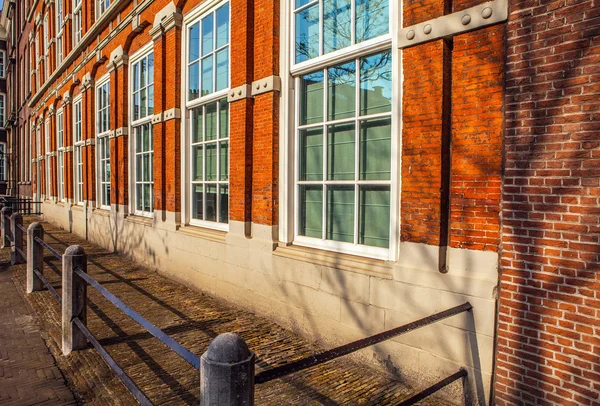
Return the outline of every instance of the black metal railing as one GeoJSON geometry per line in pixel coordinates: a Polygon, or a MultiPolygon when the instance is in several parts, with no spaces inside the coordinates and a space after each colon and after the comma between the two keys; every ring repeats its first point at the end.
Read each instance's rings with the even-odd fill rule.
{"type": "Polygon", "coordinates": [[[196,369],[200,370],[200,358],[191,352],[173,339],[138,313],[126,305],[89,275],[79,268],[75,268],[75,273],[79,276],[111,302],[115,306],[140,325],[165,345],[171,349],[196,369]]]}
{"type": "Polygon", "coordinates": [[[0,203],[2,203],[4,207],[8,207],[12,209],[13,212],[18,212],[24,215],[38,215],[42,214],[42,201],[35,201],[30,198],[20,198],[8,196],[0,196],[0,203]]]}
{"type": "Polygon", "coordinates": [[[431,324],[452,316],[471,310],[473,306],[468,302],[460,305],[393,329],[388,330],[363,339],[359,340],[316,354],[311,355],[284,365],[261,372],[255,376],[255,383],[260,384],[297,372],[304,370],[349,354],[392,338],[431,324]]]}
{"type": "Polygon", "coordinates": [[[61,261],[62,261],[62,255],[56,250],[48,244],[42,239],[38,237],[34,237],[34,241],[41,245],[41,246],[47,250],[57,259],[61,261]]]}
{"type": "MultiPolygon", "coordinates": [[[[252,384],[262,384],[322,364],[401,335],[405,334],[459,314],[472,310],[472,305],[468,302],[462,304],[403,325],[332,349],[317,353],[259,373],[255,375],[252,384]]],[[[127,305],[104,287],[84,270],[86,267],[81,265],[71,265],[69,275],[77,275],[84,282],[102,294],[105,298],[165,345],[172,350],[197,370],[201,369],[201,359],[127,305]]],[[[135,398],[143,405],[152,405],[152,403],[142,391],[108,353],[89,330],[86,323],[73,314],[68,317],[98,352],[108,365],[112,369],[135,398]]],[[[466,369],[462,369],[404,400],[397,404],[401,406],[413,405],[459,379],[466,378],[468,374],[466,369]]],[[[27,237],[33,236],[32,244],[38,244],[49,252],[57,259],[62,261],[63,255],[43,240],[43,229],[39,225],[41,238],[34,234],[27,237]]],[[[43,269],[33,269],[33,273],[61,305],[62,297],[43,275],[43,269]]],[[[32,260],[34,264],[43,262],[43,250],[35,249],[32,260]]],[[[27,235],[27,229],[14,218],[6,216],[7,221],[16,222],[15,226],[27,235]]],[[[13,246],[16,247],[13,233],[7,232],[6,223],[4,231],[6,238],[11,240],[13,246]]],[[[66,272],[64,266],[71,261],[63,261],[63,272],[66,272]]],[[[66,291],[65,295],[74,294],[66,291]]],[[[243,379],[251,379],[251,375],[243,379]]],[[[24,258],[25,253],[20,250],[24,258]]],[[[252,388],[252,397],[254,392],[252,388]]]]}

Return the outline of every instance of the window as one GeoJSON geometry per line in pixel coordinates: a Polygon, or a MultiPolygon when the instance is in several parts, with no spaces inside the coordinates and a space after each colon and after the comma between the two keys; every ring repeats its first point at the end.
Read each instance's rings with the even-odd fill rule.
{"type": "Polygon", "coordinates": [[[76,204],[83,205],[83,169],[82,150],[84,145],[84,141],[82,138],[82,100],[81,97],[73,101],[73,131],[74,153],[74,196],[76,204]]]}
{"type": "Polygon", "coordinates": [[[5,106],[6,108],[5,101],[5,94],[1,93],[0,94],[0,128],[4,128],[5,126],[5,116],[6,118],[5,111],[5,106]]]}
{"type": "Polygon", "coordinates": [[[187,24],[188,63],[187,67],[188,87],[186,111],[189,137],[189,181],[188,185],[189,205],[189,224],[226,229],[229,218],[229,110],[226,95],[229,84],[229,5],[225,3],[187,24]]]}
{"type": "Polygon", "coordinates": [[[97,151],[97,162],[98,166],[96,171],[98,178],[98,199],[99,207],[106,209],[110,209],[110,141],[109,137],[110,129],[110,83],[107,76],[96,88],[96,103],[97,151]]]}
{"type": "Polygon", "coordinates": [[[49,199],[51,195],[51,163],[50,157],[51,151],[50,128],[50,121],[48,118],[45,122],[44,132],[45,136],[45,152],[46,158],[45,156],[46,176],[46,198],[49,199]]]}
{"type": "Polygon", "coordinates": [[[214,11],[209,13],[188,28],[189,42],[188,67],[188,101],[228,88],[229,84],[229,5],[225,4],[214,11]]]}
{"type": "Polygon", "coordinates": [[[77,45],[81,41],[82,35],[82,0],[73,0],[73,46],[77,45]]]}
{"type": "Polygon", "coordinates": [[[44,16],[43,27],[43,31],[44,39],[43,37],[44,44],[43,42],[44,48],[44,55],[45,77],[45,81],[49,77],[51,72],[50,69],[50,59],[49,57],[50,43],[49,20],[48,22],[49,17],[48,13],[44,16]]]}
{"type": "Polygon", "coordinates": [[[132,63],[131,75],[133,120],[132,124],[134,157],[133,171],[134,183],[133,195],[134,213],[140,215],[153,216],[153,179],[153,128],[152,119],[154,112],[154,57],[153,52],[142,56],[132,63]]]}
{"type": "Polygon", "coordinates": [[[295,0],[295,9],[293,17],[295,31],[294,36],[294,57],[295,63],[299,63],[384,35],[389,33],[389,14],[388,0],[295,0]]]}
{"type": "Polygon", "coordinates": [[[96,18],[98,18],[109,8],[110,4],[110,0],[96,0],[97,10],[96,14],[96,18]]]}
{"type": "Polygon", "coordinates": [[[0,143],[0,181],[5,181],[6,179],[6,165],[7,161],[6,156],[5,150],[6,152],[6,144],[4,143],[0,143]]]}
{"type": "Polygon", "coordinates": [[[393,226],[394,196],[396,192],[393,174],[397,167],[392,155],[396,144],[392,138],[394,121],[393,82],[393,55],[389,23],[390,13],[387,0],[330,0],[316,1],[296,0],[292,17],[294,23],[292,61],[296,93],[295,98],[295,137],[294,242],[301,245],[386,259],[392,256],[390,249],[394,245],[393,226]]]}
{"type": "Polygon", "coordinates": [[[65,201],[64,190],[64,120],[63,109],[57,111],[56,118],[56,135],[57,157],[57,176],[58,198],[59,201],[65,201]]]}
{"type": "Polygon", "coordinates": [[[0,51],[0,78],[5,78],[5,58],[6,56],[5,51],[0,51]]]}
{"type": "Polygon", "coordinates": [[[66,21],[63,17],[63,0],[56,0],[56,50],[57,54],[56,63],[57,67],[62,63],[63,59],[63,34],[64,28],[66,21]]]}

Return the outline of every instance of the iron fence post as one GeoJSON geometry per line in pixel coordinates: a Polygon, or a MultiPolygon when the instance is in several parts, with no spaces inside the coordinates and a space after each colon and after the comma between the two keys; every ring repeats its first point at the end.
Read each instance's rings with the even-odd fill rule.
{"type": "Polygon", "coordinates": [[[20,264],[26,261],[23,255],[23,232],[21,228],[22,224],[22,215],[17,212],[11,215],[11,231],[13,239],[11,247],[11,265],[20,264]]]}
{"type": "Polygon", "coordinates": [[[83,332],[77,327],[73,321],[76,317],[83,325],[87,325],[87,283],[74,271],[78,268],[85,273],[87,273],[87,256],[85,253],[84,248],[78,245],[72,245],[67,248],[62,257],[63,262],[62,267],[62,350],[64,355],[68,355],[71,351],[82,349],[87,347],[87,339],[83,332]]]}
{"type": "Polygon", "coordinates": [[[9,238],[10,234],[10,221],[6,218],[12,214],[12,208],[4,206],[0,212],[1,214],[1,232],[2,248],[6,248],[11,246],[11,242],[9,238]]]}
{"type": "Polygon", "coordinates": [[[42,225],[38,222],[31,223],[27,230],[27,293],[29,293],[42,290],[44,286],[42,281],[36,276],[34,270],[36,270],[41,274],[43,274],[43,247],[34,240],[37,237],[43,240],[44,236],[44,230],[42,225]]]}
{"type": "Polygon", "coordinates": [[[200,406],[254,406],[254,395],[255,355],[250,351],[242,338],[235,333],[225,333],[218,336],[212,341],[207,350],[201,357],[200,370],[200,406]]]}

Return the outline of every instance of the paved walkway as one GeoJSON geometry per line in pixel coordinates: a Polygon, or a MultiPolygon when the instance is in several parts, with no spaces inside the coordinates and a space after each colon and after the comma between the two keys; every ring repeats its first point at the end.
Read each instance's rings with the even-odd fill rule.
{"type": "MultiPolygon", "coordinates": [[[[242,336],[257,356],[257,372],[307,355],[318,350],[302,338],[270,321],[230,306],[212,297],[187,288],[138,265],[126,258],[106,251],[54,226],[44,223],[47,242],[61,252],[70,244],[82,244],[88,254],[88,273],[114,294],[195,354],[201,355],[215,336],[225,332],[236,332],[242,336]]],[[[88,327],[117,362],[156,405],[181,404],[197,405],[199,401],[199,373],[106,300],[92,288],[88,288],[88,327]]],[[[397,381],[343,358],[256,387],[256,405],[374,405],[395,404],[408,396],[411,391],[397,381]]],[[[93,348],[74,352],[66,357],[62,356],[56,343],[60,342],[60,308],[48,291],[31,293],[27,298],[52,340],[47,340],[59,366],[74,389],[85,403],[103,405],[135,404],[135,401],[93,348]]],[[[47,252],[44,273],[60,294],[60,263],[47,252]]],[[[25,287],[25,265],[14,266],[16,283],[25,287]]],[[[6,261],[8,250],[0,250],[0,261],[6,261]]],[[[438,399],[429,399],[425,404],[444,404],[438,399]]]]}
{"type": "Polygon", "coordinates": [[[11,277],[11,273],[4,254],[0,268],[0,405],[72,405],[76,404],[73,394],[67,386],[64,376],[57,367],[54,358],[43,340],[34,314],[29,304],[25,301],[11,277]]]}

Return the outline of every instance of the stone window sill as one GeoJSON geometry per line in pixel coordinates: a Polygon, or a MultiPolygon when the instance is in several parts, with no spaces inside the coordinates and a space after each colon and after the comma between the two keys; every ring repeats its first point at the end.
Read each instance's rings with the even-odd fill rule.
{"type": "Polygon", "coordinates": [[[374,276],[386,279],[392,279],[392,262],[362,257],[312,248],[292,245],[289,246],[281,245],[276,248],[273,254],[279,256],[343,270],[353,272],[374,276]]]}

